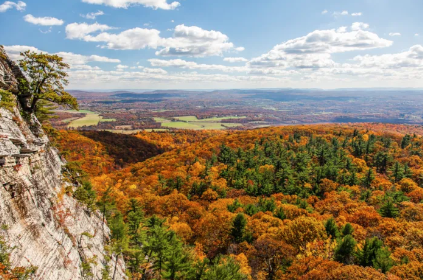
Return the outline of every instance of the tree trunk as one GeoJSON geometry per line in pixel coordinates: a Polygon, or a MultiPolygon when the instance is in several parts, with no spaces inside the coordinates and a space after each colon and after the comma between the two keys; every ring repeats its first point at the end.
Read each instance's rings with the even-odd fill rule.
{"type": "Polygon", "coordinates": [[[116,257],[114,271],[113,276],[113,280],[115,280],[116,273],[117,269],[117,265],[119,256],[119,254],[117,254],[116,257]]]}

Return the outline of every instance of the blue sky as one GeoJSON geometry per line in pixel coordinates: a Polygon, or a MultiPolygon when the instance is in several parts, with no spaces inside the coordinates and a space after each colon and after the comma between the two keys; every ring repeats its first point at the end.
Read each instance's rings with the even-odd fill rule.
{"type": "Polygon", "coordinates": [[[263,1],[243,0],[47,0],[0,1],[0,24],[3,28],[0,34],[0,42],[13,59],[19,59],[19,52],[28,49],[39,52],[58,53],[70,64],[70,89],[164,89],[168,88],[183,89],[306,87],[318,88],[363,87],[423,87],[423,21],[421,16],[423,1],[419,0],[299,0],[295,1],[267,0],[263,1]]]}

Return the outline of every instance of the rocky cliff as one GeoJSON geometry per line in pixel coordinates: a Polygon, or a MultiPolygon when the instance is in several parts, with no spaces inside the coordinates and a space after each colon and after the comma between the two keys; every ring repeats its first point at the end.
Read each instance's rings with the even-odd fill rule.
{"type": "MultiPolygon", "coordinates": [[[[104,246],[101,214],[87,211],[86,207],[65,193],[65,188],[69,186],[62,174],[64,164],[60,158],[56,149],[52,146],[35,117],[29,120],[23,120],[18,108],[17,106],[11,110],[0,108],[0,234],[13,249],[10,260],[13,266],[38,266],[34,279],[102,279],[102,274],[108,265],[112,276],[116,257],[107,258],[104,246]]],[[[0,88],[7,91],[17,93],[17,77],[23,77],[18,67],[9,59],[0,45],[0,88]]],[[[125,279],[123,261],[119,260],[115,279],[125,279]]],[[[109,229],[105,227],[105,235],[109,236],[109,229]]]]}

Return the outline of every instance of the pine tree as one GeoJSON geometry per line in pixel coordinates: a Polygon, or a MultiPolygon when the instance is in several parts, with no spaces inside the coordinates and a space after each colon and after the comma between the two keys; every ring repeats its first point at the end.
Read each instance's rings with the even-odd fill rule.
{"type": "Polygon", "coordinates": [[[95,204],[97,197],[96,193],[93,189],[91,183],[87,181],[84,181],[81,186],[77,188],[75,192],[73,194],[74,198],[81,202],[85,204],[89,210],[94,210],[95,208],[95,204]]]}
{"type": "Polygon", "coordinates": [[[384,273],[388,271],[393,265],[393,261],[390,257],[390,253],[391,254],[387,248],[383,246],[383,242],[376,237],[370,239],[366,239],[363,249],[357,252],[358,261],[361,266],[372,266],[377,269],[381,269],[384,273]]]}
{"type": "Polygon", "coordinates": [[[231,204],[227,206],[228,211],[232,212],[233,213],[239,208],[243,207],[243,206],[239,201],[238,199],[234,199],[236,200],[231,204]]]}
{"type": "Polygon", "coordinates": [[[276,217],[282,220],[286,219],[286,216],[282,207],[279,207],[276,211],[274,215],[276,217]]]}
{"type": "Polygon", "coordinates": [[[236,264],[234,260],[229,257],[223,258],[225,259],[215,261],[214,265],[209,267],[203,275],[202,280],[207,280],[211,279],[216,280],[245,280],[248,278],[240,272],[240,268],[238,264],[236,264]]]}
{"type": "Polygon", "coordinates": [[[132,274],[141,272],[140,267],[145,261],[145,256],[142,247],[143,242],[145,239],[145,232],[141,228],[141,224],[144,219],[144,214],[138,201],[134,199],[131,199],[128,204],[127,217],[127,222],[130,248],[126,251],[127,258],[126,263],[128,268],[132,274]]]}
{"type": "Polygon", "coordinates": [[[400,180],[404,178],[404,171],[402,167],[399,162],[395,162],[395,163],[392,167],[390,171],[391,171],[391,175],[394,180],[395,183],[399,182],[400,180]]]}
{"type": "Polygon", "coordinates": [[[349,223],[348,223],[343,227],[342,231],[342,235],[344,236],[348,235],[352,235],[352,234],[354,230],[351,224],[349,223]]]}
{"type": "Polygon", "coordinates": [[[127,230],[126,226],[123,220],[123,215],[117,210],[110,220],[109,224],[112,235],[111,234],[112,240],[112,251],[115,255],[115,265],[112,279],[115,279],[116,275],[118,259],[128,247],[127,230]]]}
{"type": "Polygon", "coordinates": [[[404,149],[410,144],[411,140],[411,136],[407,134],[403,137],[403,138],[401,142],[401,148],[404,149]]]}
{"type": "Polygon", "coordinates": [[[163,271],[162,274],[163,278],[172,280],[179,279],[185,279],[186,275],[190,272],[191,268],[191,262],[190,257],[186,251],[184,250],[182,242],[178,239],[175,233],[170,232],[171,237],[168,243],[169,245],[165,248],[164,253],[163,271]]]}
{"type": "Polygon", "coordinates": [[[371,168],[369,168],[367,174],[366,172],[366,176],[363,179],[362,183],[364,187],[369,188],[371,184],[375,177],[371,168]]]}
{"type": "Polygon", "coordinates": [[[348,234],[341,240],[337,247],[336,247],[334,256],[335,260],[341,262],[345,264],[349,264],[353,263],[353,259],[355,248],[355,247],[357,243],[353,237],[351,236],[353,235],[348,234]]]}
{"type": "Polygon", "coordinates": [[[333,239],[335,239],[339,237],[339,231],[336,225],[336,223],[333,217],[326,221],[325,226],[326,231],[328,235],[329,236],[333,239]]]}
{"type": "Polygon", "coordinates": [[[399,209],[396,207],[395,206],[391,199],[388,199],[386,203],[380,208],[380,214],[384,217],[392,218],[396,218],[399,214],[399,209]]]}
{"type": "Polygon", "coordinates": [[[236,217],[234,219],[232,225],[231,234],[233,238],[233,240],[237,243],[241,243],[244,239],[244,235],[245,229],[247,222],[246,218],[245,218],[244,214],[240,213],[238,213],[236,217]]]}
{"type": "Polygon", "coordinates": [[[392,267],[394,265],[394,261],[390,258],[391,252],[385,247],[383,247],[376,252],[376,257],[373,261],[373,267],[376,269],[380,270],[384,273],[388,272],[392,267]]]}

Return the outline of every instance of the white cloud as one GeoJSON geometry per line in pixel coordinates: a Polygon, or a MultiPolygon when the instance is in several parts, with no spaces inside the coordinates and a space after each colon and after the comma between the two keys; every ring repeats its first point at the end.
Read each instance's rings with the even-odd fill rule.
{"type": "Polygon", "coordinates": [[[417,33],[415,34],[413,35],[417,37],[420,35],[417,33]]]}
{"type": "Polygon", "coordinates": [[[171,3],[168,3],[167,0],[82,0],[82,2],[93,4],[97,4],[99,5],[101,4],[114,7],[117,8],[125,8],[125,9],[131,6],[140,5],[141,5],[155,9],[173,10],[180,6],[180,3],[175,1],[171,3]]]}
{"type": "Polygon", "coordinates": [[[408,51],[400,53],[394,54],[387,54],[376,56],[367,55],[361,56],[357,56],[352,60],[359,62],[359,66],[363,68],[367,68],[371,67],[384,69],[387,68],[395,68],[418,67],[423,67],[423,45],[416,45],[411,47],[408,51]]]}
{"type": "Polygon", "coordinates": [[[95,55],[86,56],[84,55],[76,54],[68,52],[60,52],[56,54],[64,58],[64,60],[68,63],[72,65],[89,63],[90,62],[95,62],[114,63],[120,63],[120,59],[112,59],[107,57],[95,55]]]}
{"type": "Polygon", "coordinates": [[[195,62],[178,59],[169,60],[153,59],[149,59],[150,64],[155,67],[172,67],[185,69],[198,70],[211,71],[234,72],[246,72],[249,70],[245,67],[231,67],[223,65],[209,64],[199,64],[195,62]]]}
{"type": "Polygon", "coordinates": [[[88,19],[96,19],[97,15],[98,16],[104,15],[104,12],[100,10],[97,12],[92,12],[85,15],[81,14],[80,16],[88,19]]]}
{"type": "Polygon", "coordinates": [[[352,13],[351,15],[355,17],[360,16],[362,16],[362,13],[360,12],[356,12],[358,13],[352,13]]]}
{"type": "Polygon", "coordinates": [[[11,46],[4,46],[4,48],[11,59],[16,61],[17,60],[21,58],[20,55],[21,52],[29,51],[38,53],[43,52],[38,49],[32,46],[13,45],[11,46]]]}
{"type": "Polygon", "coordinates": [[[27,22],[37,25],[48,26],[63,25],[64,21],[53,17],[35,17],[30,14],[29,14],[25,16],[24,15],[24,20],[27,22]]]}
{"type": "MultiPolygon", "coordinates": [[[[79,68],[87,63],[93,62],[116,63],[120,63],[120,59],[114,59],[102,56],[94,55],[89,55],[89,56],[71,53],[72,52],[58,52],[56,54],[64,58],[64,61],[70,65],[72,70],[75,67],[79,67],[79,68]]],[[[31,46],[14,45],[12,46],[6,46],[4,47],[7,53],[11,59],[16,61],[20,59],[20,53],[29,50],[33,52],[42,53],[48,53],[31,46]]]]}
{"type": "Polygon", "coordinates": [[[338,27],[340,28],[336,29],[336,32],[342,33],[347,32],[348,28],[345,26],[341,26],[343,27],[338,27]]]}
{"type": "Polygon", "coordinates": [[[393,37],[396,36],[401,36],[401,33],[396,32],[393,32],[389,33],[389,36],[393,37]]]}
{"type": "Polygon", "coordinates": [[[326,9],[322,11],[321,14],[327,14],[328,13],[328,9],[327,11],[326,9]]]}
{"type": "Polygon", "coordinates": [[[332,14],[335,16],[345,16],[349,15],[349,12],[345,10],[340,12],[336,11],[332,14]]]}
{"type": "Polygon", "coordinates": [[[39,31],[43,34],[47,34],[52,32],[52,28],[50,25],[49,29],[45,30],[46,31],[39,29],[39,31]]]}
{"type": "Polygon", "coordinates": [[[160,36],[160,31],[153,29],[138,28],[134,28],[122,32],[118,34],[114,34],[103,32],[95,36],[87,35],[82,38],[84,41],[91,42],[105,42],[107,48],[111,49],[130,50],[134,50],[148,48],[156,48],[162,44],[163,40],[160,36]]]}
{"type": "Polygon", "coordinates": [[[234,44],[230,42],[228,36],[218,31],[210,30],[205,30],[196,26],[186,26],[182,24],[175,27],[175,30],[172,38],[167,38],[162,45],[166,48],[156,51],[156,55],[167,56],[179,56],[183,55],[190,56],[206,56],[221,55],[226,51],[232,50],[241,51],[239,48],[234,48],[234,44]]]}
{"type": "Polygon", "coordinates": [[[67,38],[70,39],[84,39],[85,36],[91,33],[99,31],[104,31],[114,29],[114,28],[104,24],[94,23],[95,24],[79,23],[71,23],[73,24],[69,24],[66,26],[66,30],[67,38]]]}
{"type": "Polygon", "coordinates": [[[26,3],[21,1],[17,2],[17,3],[9,1],[5,1],[4,3],[0,5],[0,12],[4,12],[10,9],[14,8],[18,10],[18,11],[22,11],[25,10],[26,6],[26,3]]]}
{"type": "Polygon", "coordinates": [[[232,63],[241,62],[245,62],[249,61],[245,58],[241,57],[227,57],[223,59],[224,61],[232,63]]]}
{"type": "Polygon", "coordinates": [[[116,34],[105,32],[95,35],[91,35],[92,33],[113,29],[106,25],[95,24],[89,25],[85,23],[73,23],[66,26],[67,38],[72,39],[80,39],[89,42],[104,42],[104,47],[111,49],[130,50],[135,50],[147,48],[155,49],[160,48],[155,55],[166,56],[195,56],[199,57],[208,56],[221,55],[227,51],[243,51],[243,47],[235,48],[233,43],[229,42],[229,37],[218,31],[210,30],[205,30],[199,27],[180,25],[176,26],[173,37],[167,38],[160,37],[160,31],[155,29],[139,28],[129,29],[116,34]]]}
{"type": "Polygon", "coordinates": [[[116,66],[117,71],[124,71],[124,69],[130,68],[128,66],[119,64],[119,65],[116,66]]]}
{"type": "Polygon", "coordinates": [[[292,67],[297,68],[312,68],[335,67],[336,63],[331,58],[331,53],[338,53],[387,47],[392,45],[392,41],[380,38],[377,34],[364,30],[358,28],[358,26],[369,26],[364,24],[353,24],[351,31],[347,32],[343,29],[319,30],[314,31],[305,36],[290,40],[274,47],[271,51],[259,57],[253,59],[248,63],[250,67],[261,68],[273,67],[286,68],[292,67]]]}
{"type": "Polygon", "coordinates": [[[166,70],[159,68],[143,68],[143,72],[145,73],[154,74],[162,74],[164,75],[168,73],[166,70]]]}
{"type": "Polygon", "coordinates": [[[355,31],[360,30],[368,29],[369,28],[369,24],[361,22],[354,22],[351,27],[351,29],[355,31]]]}

